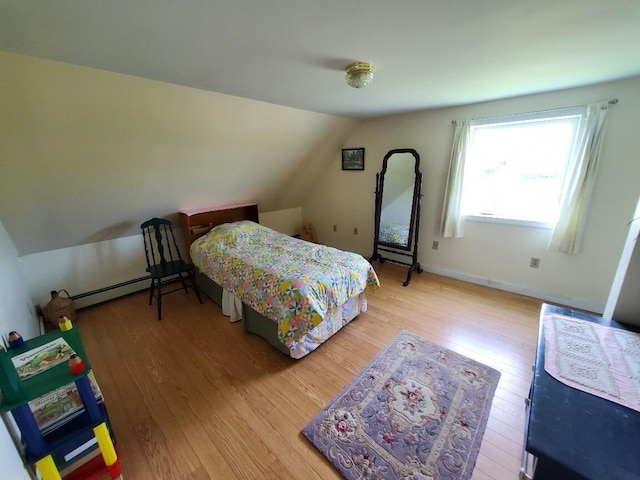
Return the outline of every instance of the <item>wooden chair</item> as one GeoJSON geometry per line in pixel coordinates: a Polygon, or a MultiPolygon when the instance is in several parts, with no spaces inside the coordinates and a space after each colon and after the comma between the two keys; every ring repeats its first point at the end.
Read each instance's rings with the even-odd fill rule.
{"type": "MultiPolygon", "coordinates": [[[[183,260],[179,251],[170,221],[158,218],[153,218],[141,224],[143,236],[147,266],[146,271],[151,275],[151,283],[149,293],[149,306],[156,298],[158,313],[158,319],[161,320],[162,298],[163,294],[162,289],[163,280],[169,277],[179,278],[183,289],[188,293],[187,284],[185,280],[189,281],[200,303],[203,303],[193,275],[194,265],[183,260]]],[[[182,288],[177,288],[164,293],[164,295],[180,290],[182,288]]]]}

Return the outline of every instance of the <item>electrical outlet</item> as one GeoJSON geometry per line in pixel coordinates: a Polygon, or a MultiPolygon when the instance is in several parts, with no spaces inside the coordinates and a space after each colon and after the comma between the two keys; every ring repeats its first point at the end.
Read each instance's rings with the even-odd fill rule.
{"type": "Polygon", "coordinates": [[[354,235],[358,235],[358,228],[356,227],[355,226],[353,231],[354,235]]]}
{"type": "Polygon", "coordinates": [[[530,263],[530,267],[533,268],[539,268],[540,264],[540,258],[531,257],[530,263]]]}
{"type": "Polygon", "coordinates": [[[432,243],[432,249],[437,250],[438,250],[439,244],[440,243],[436,240],[435,239],[432,243]]]}
{"type": "Polygon", "coordinates": [[[337,232],[337,225],[334,224],[333,227],[333,231],[336,232],[337,232]]]}

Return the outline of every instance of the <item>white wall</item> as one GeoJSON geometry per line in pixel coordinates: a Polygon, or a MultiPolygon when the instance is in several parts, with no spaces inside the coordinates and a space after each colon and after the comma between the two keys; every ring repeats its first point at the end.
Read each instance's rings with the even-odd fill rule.
{"type": "Polygon", "coordinates": [[[263,212],[259,213],[259,220],[261,224],[287,235],[291,235],[300,234],[302,230],[302,208],[299,207],[269,212],[263,212]]]}
{"type": "Polygon", "coordinates": [[[18,331],[24,339],[29,339],[39,335],[39,324],[33,302],[31,301],[15,247],[6,231],[2,222],[0,222],[0,332],[5,341],[9,332],[13,330],[18,331]]]}
{"type": "Polygon", "coordinates": [[[336,151],[332,162],[318,183],[318,188],[310,192],[302,206],[305,217],[314,222],[319,241],[368,256],[372,254],[375,176],[387,151],[396,148],[415,148],[421,156],[421,170],[424,175],[419,260],[426,270],[522,293],[547,300],[597,312],[603,311],[626,237],[627,225],[633,214],[640,189],[640,164],[637,160],[640,146],[636,117],[640,107],[640,76],[630,79],[593,86],[472,105],[388,117],[361,123],[342,147],[364,146],[367,155],[365,172],[343,172],[340,168],[340,153],[336,151]],[[607,133],[587,227],[583,253],[576,256],[547,251],[550,230],[490,223],[466,222],[466,237],[459,239],[442,239],[438,234],[444,189],[449,161],[453,131],[452,120],[490,117],[578,105],[617,98],[619,103],[611,107],[607,133]],[[540,269],[529,268],[530,257],[541,258],[540,269]],[[439,240],[439,251],[431,250],[432,240],[439,240]],[[353,227],[358,227],[359,235],[353,235],[353,227]],[[337,232],[331,231],[334,224],[338,226],[337,232]]]}
{"type": "MultiPolygon", "coordinates": [[[[1,221],[0,224],[0,331],[5,341],[9,332],[13,330],[17,331],[26,339],[33,338],[39,334],[39,325],[34,307],[29,297],[19,264],[17,252],[1,221]]],[[[24,467],[20,457],[4,423],[0,421],[0,467],[2,471],[2,478],[14,480],[28,480],[30,477],[24,467]]]]}
{"type": "MultiPolygon", "coordinates": [[[[51,300],[50,291],[64,289],[72,296],[78,295],[97,290],[131,280],[147,276],[142,235],[132,236],[22,256],[20,260],[21,271],[26,281],[26,286],[34,304],[44,307],[51,300]]],[[[301,206],[269,212],[259,212],[260,223],[290,236],[301,232],[302,218],[301,206]]],[[[148,281],[142,281],[75,300],[74,307],[81,308],[121,296],[133,292],[148,288],[148,281]]],[[[185,252],[182,235],[179,226],[175,232],[183,255],[185,252]]],[[[175,225],[180,225],[178,220],[173,219],[175,225]]]]}
{"type": "MultiPolygon", "coordinates": [[[[100,289],[138,278],[147,276],[142,235],[132,236],[28,255],[20,257],[22,271],[27,284],[28,291],[34,303],[43,307],[51,300],[50,291],[64,289],[72,296],[100,289]]],[[[138,282],[124,287],[75,300],[74,307],[80,308],[143,289],[148,288],[148,282],[138,282]]]]}
{"type": "Polygon", "coordinates": [[[621,322],[640,326],[640,248],[638,241],[640,234],[640,200],[632,219],[629,223],[627,238],[621,255],[616,273],[603,315],[607,319],[613,318],[621,322]]]}

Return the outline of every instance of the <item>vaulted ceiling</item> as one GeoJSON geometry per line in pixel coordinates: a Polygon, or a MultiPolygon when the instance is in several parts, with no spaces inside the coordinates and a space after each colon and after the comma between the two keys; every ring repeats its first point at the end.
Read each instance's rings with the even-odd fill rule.
{"type": "Polygon", "coordinates": [[[640,0],[545,0],[525,1],[503,0],[417,0],[387,1],[327,0],[178,0],[86,0],[73,2],[58,0],[0,0],[0,50],[127,74],[317,112],[363,118],[402,112],[463,104],[598,83],[640,74],[640,0]],[[376,75],[371,86],[356,90],[344,84],[344,68],[354,61],[372,62],[376,75]]]}

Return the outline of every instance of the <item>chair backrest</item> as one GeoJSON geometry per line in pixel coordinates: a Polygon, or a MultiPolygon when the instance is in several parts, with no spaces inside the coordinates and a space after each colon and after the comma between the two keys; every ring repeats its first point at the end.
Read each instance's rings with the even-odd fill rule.
{"type": "Polygon", "coordinates": [[[156,265],[178,260],[183,261],[177,244],[172,227],[172,222],[165,219],[153,218],[141,224],[144,242],[146,262],[149,267],[156,265]]]}

